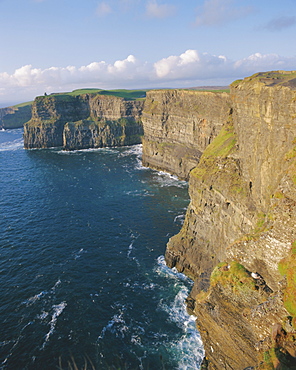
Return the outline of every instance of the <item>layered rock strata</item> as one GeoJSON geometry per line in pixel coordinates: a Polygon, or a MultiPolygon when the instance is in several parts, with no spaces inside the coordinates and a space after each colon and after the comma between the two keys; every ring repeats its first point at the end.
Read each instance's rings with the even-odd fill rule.
{"type": "Polygon", "coordinates": [[[168,265],[186,273],[196,281],[188,300],[189,309],[197,316],[197,324],[200,330],[206,351],[208,369],[294,369],[296,365],[296,318],[296,280],[287,277],[296,267],[296,247],[290,252],[292,243],[295,239],[296,213],[296,106],[295,73],[274,72],[256,75],[231,84],[231,115],[219,134],[204,151],[199,163],[190,173],[189,190],[191,199],[184,224],[179,234],[170,239],[165,256],[168,265]],[[286,266],[280,275],[278,267],[284,257],[286,266]],[[274,327],[278,328],[272,337],[271,332],[274,327]]]}
{"type": "Polygon", "coordinates": [[[230,111],[230,103],[229,94],[225,93],[218,93],[187,90],[160,90],[147,92],[146,100],[142,116],[143,127],[145,134],[143,140],[143,164],[150,167],[167,171],[174,174],[183,179],[187,179],[191,169],[195,167],[199,161],[201,154],[216,136],[220,130],[223,124],[227,121],[230,111]]]}
{"type": "Polygon", "coordinates": [[[0,109],[0,128],[9,129],[22,128],[25,122],[27,122],[31,117],[31,104],[28,103],[23,106],[14,106],[3,108],[0,109]]]}
{"type": "Polygon", "coordinates": [[[37,97],[34,102],[32,109],[32,119],[24,125],[24,144],[25,148],[38,148],[63,147],[66,149],[74,149],[95,148],[107,146],[124,145],[141,143],[141,138],[143,130],[140,118],[144,102],[142,101],[127,101],[119,97],[88,94],[75,96],[63,95],[57,95],[37,97]]]}

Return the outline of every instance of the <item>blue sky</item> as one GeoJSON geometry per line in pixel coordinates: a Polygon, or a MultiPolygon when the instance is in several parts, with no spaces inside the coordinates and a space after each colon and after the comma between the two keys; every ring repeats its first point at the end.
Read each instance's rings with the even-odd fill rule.
{"type": "Polygon", "coordinates": [[[296,70],[296,50],[295,46],[296,26],[296,0],[290,0],[144,0],[0,0],[1,57],[0,62],[0,105],[31,100],[37,95],[54,92],[67,91],[83,87],[95,87],[107,89],[122,88],[184,87],[216,85],[226,85],[238,78],[242,78],[259,71],[270,70],[296,70]]]}

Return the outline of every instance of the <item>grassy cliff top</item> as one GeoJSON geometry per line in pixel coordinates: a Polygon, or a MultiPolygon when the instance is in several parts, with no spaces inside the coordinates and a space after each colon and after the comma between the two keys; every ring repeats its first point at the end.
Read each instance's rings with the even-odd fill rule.
{"type": "Polygon", "coordinates": [[[30,102],[26,102],[22,103],[12,106],[14,108],[22,108],[27,106],[31,106],[33,103],[33,101],[28,101],[30,102]]]}
{"type": "Polygon", "coordinates": [[[146,91],[148,90],[128,90],[122,89],[112,90],[108,90],[89,88],[85,88],[83,89],[79,89],[71,91],[73,92],[57,93],[51,94],[48,96],[56,96],[60,95],[75,96],[86,94],[90,94],[109,95],[114,96],[126,99],[127,100],[135,100],[142,99],[146,97],[146,91]]]}
{"type": "Polygon", "coordinates": [[[241,83],[260,82],[266,85],[267,86],[271,86],[280,85],[292,88],[292,89],[296,89],[296,71],[282,71],[280,70],[278,71],[260,72],[256,73],[249,77],[244,78],[244,80],[238,80],[234,81],[231,85],[233,87],[241,83]]]}

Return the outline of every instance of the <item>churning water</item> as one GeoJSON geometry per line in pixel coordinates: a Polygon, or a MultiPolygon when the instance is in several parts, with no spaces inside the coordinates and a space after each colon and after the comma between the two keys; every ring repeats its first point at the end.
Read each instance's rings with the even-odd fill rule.
{"type": "Polygon", "coordinates": [[[184,302],[192,283],[185,276],[166,267],[163,256],[168,238],[179,231],[188,203],[187,184],[171,176],[142,167],[140,158],[142,146],[66,152],[55,149],[27,151],[23,149],[22,130],[0,131],[0,163],[1,173],[0,206],[1,299],[0,310],[1,319],[0,334],[0,369],[68,369],[69,363],[82,369],[85,363],[89,369],[198,369],[204,352],[199,334],[195,328],[194,319],[187,314],[184,302]]]}

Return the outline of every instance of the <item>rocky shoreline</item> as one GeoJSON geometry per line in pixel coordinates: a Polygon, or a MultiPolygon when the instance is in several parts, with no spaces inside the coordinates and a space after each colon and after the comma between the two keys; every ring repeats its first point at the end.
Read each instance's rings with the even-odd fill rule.
{"type": "Polygon", "coordinates": [[[215,369],[296,369],[296,246],[294,245],[296,230],[296,72],[275,71],[257,74],[239,81],[232,82],[230,94],[188,90],[160,90],[148,92],[145,101],[126,101],[122,98],[86,94],[75,97],[37,97],[33,105],[32,118],[24,127],[25,148],[39,148],[59,146],[69,149],[77,149],[143,143],[143,165],[167,171],[189,181],[190,202],[183,227],[168,243],[165,257],[167,264],[190,276],[196,282],[187,300],[189,310],[195,314],[207,355],[202,368],[215,369]]]}

